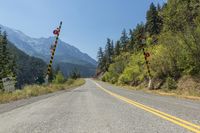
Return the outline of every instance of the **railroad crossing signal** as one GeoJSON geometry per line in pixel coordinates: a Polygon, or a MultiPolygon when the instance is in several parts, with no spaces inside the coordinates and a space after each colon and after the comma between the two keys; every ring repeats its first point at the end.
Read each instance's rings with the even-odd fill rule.
{"type": "Polygon", "coordinates": [[[47,74],[45,78],[45,83],[48,84],[49,75],[51,71],[52,67],[52,65],[55,53],[58,42],[59,37],[61,29],[62,23],[62,22],[61,20],[59,27],[55,30],[53,32],[54,35],[56,35],[56,39],[53,45],[52,44],[50,48],[51,50],[51,57],[48,67],[47,74]]]}
{"type": "Polygon", "coordinates": [[[144,37],[140,39],[142,40],[141,41],[143,53],[145,60],[145,62],[147,67],[149,78],[149,83],[148,88],[152,89],[153,88],[152,77],[149,65],[148,57],[150,57],[150,53],[149,52],[145,52],[145,49],[143,45],[147,44],[146,43],[146,39],[144,37]]]}
{"type": "Polygon", "coordinates": [[[58,27],[57,29],[53,31],[54,36],[55,35],[58,35],[60,31],[60,29],[58,27]]]}
{"type": "Polygon", "coordinates": [[[150,57],[150,53],[146,52],[145,51],[145,56],[146,58],[150,57]]]}
{"type": "Polygon", "coordinates": [[[146,53],[144,48],[143,47],[143,52],[145,60],[145,61],[147,68],[150,79],[152,76],[150,70],[149,64],[148,57],[150,57],[150,55],[147,51],[146,53]]]}
{"type": "Polygon", "coordinates": [[[143,36],[143,38],[141,38],[141,41],[143,53],[145,60],[146,65],[148,70],[149,77],[151,78],[151,76],[149,64],[148,57],[150,57],[150,53],[149,52],[145,52],[144,46],[142,46],[146,44],[146,40],[143,36]]]}

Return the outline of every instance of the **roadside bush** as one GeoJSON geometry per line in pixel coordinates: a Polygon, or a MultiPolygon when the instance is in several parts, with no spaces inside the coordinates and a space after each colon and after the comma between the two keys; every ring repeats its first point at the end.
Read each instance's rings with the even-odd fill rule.
{"type": "Polygon", "coordinates": [[[106,81],[114,84],[115,83],[117,82],[119,75],[116,69],[118,69],[118,66],[115,64],[111,64],[109,68],[109,72],[106,72],[103,76],[104,81],[106,81]]]}
{"type": "Polygon", "coordinates": [[[53,83],[57,84],[61,84],[65,82],[65,79],[61,71],[59,71],[56,75],[55,80],[54,78],[53,83]]]}
{"type": "Polygon", "coordinates": [[[134,54],[131,56],[129,64],[127,65],[123,72],[120,76],[118,82],[120,84],[135,84],[135,85],[144,80],[146,70],[145,72],[145,68],[146,69],[144,61],[143,53],[141,51],[140,53],[134,54]]]}
{"type": "Polygon", "coordinates": [[[106,82],[106,79],[105,75],[106,73],[102,76],[101,80],[104,82],[106,82]]]}
{"type": "Polygon", "coordinates": [[[111,77],[111,72],[107,72],[103,75],[102,80],[102,81],[107,82],[109,82],[111,77]]]}
{"type": "Polygon", "coordinates": [[[175,80],[173,78],[169,77],[166,79],[166,86],[168,90],[173,90],[177,88],[177,84],[175,80]]]}
{"type": "Polygon", "coordinates": [[[116,57],[115,56],[114,63],[109,66],[108,72],[105,73],[102,78],[102,81],[106,81],[115,84],[113,83],[117,83],[119,78],[120,74],[122,74],[127,65],[129,61],[130,55],[129,53],[122,53],[122,54],[116,57]]]}

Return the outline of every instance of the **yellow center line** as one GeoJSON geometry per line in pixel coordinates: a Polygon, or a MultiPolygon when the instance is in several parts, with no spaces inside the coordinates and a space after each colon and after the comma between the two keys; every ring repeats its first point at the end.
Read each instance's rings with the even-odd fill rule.
{"type": "Polygon", "coordinates": [[[151,113],[162,118],[171,122],[187,129],[191,131],[196,133],[200,133],[200,126],[189,122],[187,121],[176,117],[160,111],[155,109],[142,104],[134,101],[125,97],[121,96],[110,91],[104,88],[100,85],[97,83],[93,81],[100,89],[109,94],[112,96],[113,96],[125,102],[135,106],[146,111],[151,113]]]}

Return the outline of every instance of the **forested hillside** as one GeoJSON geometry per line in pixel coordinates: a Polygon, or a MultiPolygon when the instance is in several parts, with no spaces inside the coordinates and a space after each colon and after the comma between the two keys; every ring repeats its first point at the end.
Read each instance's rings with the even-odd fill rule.
{"type": "Polygon", "coordinates": [[[58,66],[59,66],[61,71],[62,71],[64,76],[66,77],[70,77],[70,75],[74,70],[78,70],[76,71],[80,72],[80,76],[83,77],[90,77],[94,76],[94,73],[96,69],[94,66],[86,65],[71,64],[71,63],[60,62],[58,66]]]}
{"type": "Polygon", "coordinates": [[[45,72],[47,68],[47,66],[45,62],[40,59],[33,57],[29,56],[20,50],[16,48],[13,44],[8,41],[6,32],[2,33],[0,33],[0,76],[0,91],[2,88],[2,78],[4,78],[10,76],[15,77],[16,81],[16,87],[19,88],[27,84],[42,83],[45,72]]]}
{"type": "Polygon", "coordinates": [[[20,87],[26,84],[42,83],[44,82],[43,79],[47,68],[47,64],[42,60],[38,58],[34,57],[32,57],[26,54],[20,50],[16,48],[13,44],[9,43],[8,48],[9,48],[11,53],[14,55],[16,64],[16,73],[17,87],[20,87]]]}
{"type": "Polygon", "coordinates": [[[154,82],[154,89],[166,88],[171,90],[181,86],[177,84],[185,81],[188,77],[195,82],[196,93],[200,93],[199,75],[200,75],[200,0],[169,0],[165,5],[156,5],[152,3],[146,15],[146,23],[140,23],[133,29],[127,33],[124,29],[121,37],[118,41],[114,42],[110,39],[107,39],[107,43],[104,49],[100,48],[98,54],[98,63],[97,76],[101,78],[104,81],[120,84],[126,84],[134,86],[138,86],[148,82],[149,76],[144,56],[143,47],[145,52],[151,54],[145,58],[147,58],[153,82],[154,82]]]}

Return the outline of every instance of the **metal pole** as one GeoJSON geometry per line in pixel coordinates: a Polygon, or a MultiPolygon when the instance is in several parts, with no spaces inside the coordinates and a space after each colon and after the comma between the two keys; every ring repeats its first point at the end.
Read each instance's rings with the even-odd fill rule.
{"type": "Polygon", "coordinates": [[[141,49],[143,49],[143,53],[144,55],[145,61],[147,68],[149,77],[151,78],[152,76],[150,71],[149,62],[147,58],[146,53],[144,48],[141,49]]]}
{"type": "Polygon", "coordinates": [[[62,25],[62,21],[61,21],[58,29],[57,30],[56,39],[54,43],[53,49],[50,61],[48,67],[47,74],[45,78],[45,84],[48,84],[49,76],[50,73],[52,68],[52,65],[55,53],[58,42],[59,37],[62,25]]]}
{"type": "MultiPolygon", "coordinates": [[[[150,71],[149,62],[147,58],[147,53],[145,52],[144,45],[142,48],[145,61],[145,63],[147,67],[149,79],[148,87],[149,89],[153,89],[152,76],[150,71]]],[[[146,44],[145,43],[145,39],[142,39],[142,45],[146,44]]]]}

